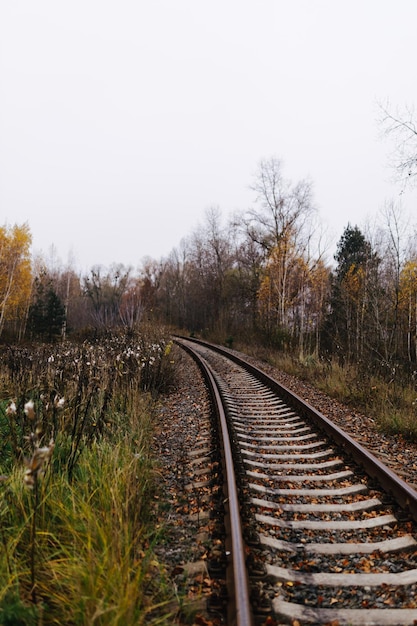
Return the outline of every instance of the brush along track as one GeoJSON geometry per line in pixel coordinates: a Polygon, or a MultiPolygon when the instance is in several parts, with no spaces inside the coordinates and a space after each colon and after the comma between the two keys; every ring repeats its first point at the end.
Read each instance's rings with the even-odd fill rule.
{"type": "Polygon", "coordinates": [[[417,624],[417,551],[415,518],[417,514],[417,495],[412,489],[336,427],[283,387],[277,396],[278,384],[269,385],[266,377],[237,363],[237,357],[226,351],[221,355],[204,344],[181,340],[181,344],[193,349],[209,364],[225,404],[232,444],[244,536],[246,543],[246,563],[251,591],[251,609],[258,624],[275,618],[279,623],[383,626],[417,624]]]}

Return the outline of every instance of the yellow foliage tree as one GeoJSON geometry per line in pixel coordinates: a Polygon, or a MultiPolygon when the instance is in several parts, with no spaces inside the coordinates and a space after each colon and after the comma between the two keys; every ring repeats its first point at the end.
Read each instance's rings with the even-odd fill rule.
{"type": "Polygon", "coordinates": [[[282,330],[287,329],[288,323],[288,315],[292,304],[293,292],[293,286],[297,272],[297,259],[294,247],[287,237],[283,236],[280,242],[270,252],[264,268],[259,290],[258,293],[258,301],[259,309],[264,326],[270,331],[274,327],[278,327],[282,330]]]}
{"type": "Polygon", "coordinates": [[[0,227],[0,335],[2,334],[6,322],[25,319],[30,300],[32,280],[32,271],[30,255],[30,247],[32,239],[28,224],[20,226],[16,225],[10,228],[6,226],[0,227]]]}
{"type": "Polygon", "coordinates": [[[324,312],[324,303],[329,285],[329,270],[321,260],[316,261],[308,259],[295,245],[289,237],[282,237],[280,242],[271,251],[263,269],[258,294],[258,309],[263,326],[271,333],[274,329],[293,340],[297,339],[301,355],[305,349],[318,349],[319,330],[324,312]]]}
{"type": "Polygon", "coordinates": [[[406,261],[400,275],[399,296],[400,307],[404,310],[409,310],[410,304],[412,304],[416,301],[417,295],[417,259],[413,259],[406,261]]]}
{"type": "Polygon", "coordinates": [[[366,274],[364,268],[353,263],[352,264],[347,271],[342,281],[342,287],[351,301],[357,306],[361,303],[365,286],[366,278],[366,274]]]}
{"type": "Polygon", "coordinates": [[[399,307],[400,311],[407,319],[406,325],[407,331],[407,351],[410,362],[413,357],[417,360],[417,272],[417,259],[410,259],[405,263],[400,275],[399,288],[399,307]]]}
{"type": "Polygon", "coordinates": [[[309,309],[309,330],[313,329],[315,334],[316,341],[315,346],[316,351],[318,354],[320,341],[320,332],[326,312],[325,304],[329,297],[330,285],[330,269],[321,258],[313,263],[309,272],[309,283],[310,295],[308,311],[309,309]]]}

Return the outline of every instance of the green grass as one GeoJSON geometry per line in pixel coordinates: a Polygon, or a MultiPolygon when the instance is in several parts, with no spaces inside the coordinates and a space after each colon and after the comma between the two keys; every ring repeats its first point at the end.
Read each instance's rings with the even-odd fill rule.
{"type": "Polygon", "coordinates": [[[67,347],[64,360],[61,348],[53,363],[60,363],[61,373],[51,366],[51,359],[34,359],[39,386],[35,385],[35,371],[21,371],[16,363],[12,373],[2,368],[3,398],[0,427],[3,438],[3,454],[0,458],[0,474],[7,476],[0,485],[0,625],[28,626],[71,625],[123,626],[172,623],[171,612],[175,595],[163,567],[155,557],[154,547],[159,540],[153,517],[153,497],[157,486],[158,470],[151,449],[154,428],[155,390],[172,382],[172,367],[167,364],[169,349],[165,340],[158,346],[153,338],[127,348],[124,343],[120,352],[112,346],[95,346],[79,366],[77,347],[67,347]],[[44,446],[52,434],[55,442],[51,458],[46,462],[44,474],[36,473],[32,490],[24,484],[25,464],[22,457],[30,458],[37,446],[44,446]],[[63,383],[58,393],[66,398],[65,409],[55,415],[44,399],[53,397],[58,379],[63,383]],[[15,416],[6,415],[6,395],[12,388],[18,409],[15,416]],[[29,420],[21,408],[29,398],[35,398],[36,420],[29,420]],[[146,384],[140,385],[140,372],[146,368],[146,384]],[[39,431],[40,442],[29,434],[39,431]]]}
{"type": "Polygon", "coordinates": [[[27,607],[27,615],[42,614],[43,624],[116,624],[124,625],[145,623],[147,614],[162,601],[158,580],[163,573],[153,555],[152,544],[157,539],[152,524],[152,496],[155,485],[155,469],[148,453],[149,407],[144,408],[143,414],[136,417],[137,430],[119,440],[96,442],[83,452],[72,480],[69,483],[66,472],[56,472],[52,463],[39,483],[39,505],[35,508],[34,493],[23,485],[21,468],[16,468],[2,487],[2,532],[7,551],[3,551],[0,563],[0,624],[5,607],[10,606],[10,597],[15,596],[16,615],[27,607]],[[35,595],[31,581],[31,530],[34,514],[36,518],[35,573],[35,595]]]}

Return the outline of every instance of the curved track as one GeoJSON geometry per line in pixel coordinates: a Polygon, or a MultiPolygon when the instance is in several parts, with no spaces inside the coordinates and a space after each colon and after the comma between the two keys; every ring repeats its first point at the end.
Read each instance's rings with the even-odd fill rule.
{"type": "Polygon", "coordinates": [[[302,400],[230,351],[201,342],[179,339],[178,343],[190,352],[203,369],[206,379],[214,394],[224,442],[224,459],[228,501],[226,526],[230,535],[229,595],[231,599],[227,623],[242,626],[258,623],[317,624],[384,626],[417,624],[417,550],[416,537],[417,493],[342,431],[302,400]]]}

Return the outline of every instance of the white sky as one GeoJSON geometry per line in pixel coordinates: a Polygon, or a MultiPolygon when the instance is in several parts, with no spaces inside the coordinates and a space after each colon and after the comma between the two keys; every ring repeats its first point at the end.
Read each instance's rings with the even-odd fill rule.
{"type": "MultiPolygon", "coordinates": [[[[417,54],[417,1],[410,0],[0,0],[0,225],[28,222],[33,238],[33,249],[48,254],[52,244],[65,263],[71,253],[80,269],[120,262],[137,267],[145,256],[164,257],[202,222],[207,208],[216,206],[224,215],[250,207],[254,198],[249,188],[260,160],[276,156],[284,161],[284,175],[293,181],[311,178],[321,220],[337,242],[348,222],[362,226],[367,216],[372,218],[390,201],[400,202],[400,187],[392,183],[392,170],[388,167],[389,143],[381,137],[378,103],[389,101],[394,108],[417,104],[415,69],[417,54]]],[[[401,195],[402,210],[416,216],[416,192],[401,195]]]]}

